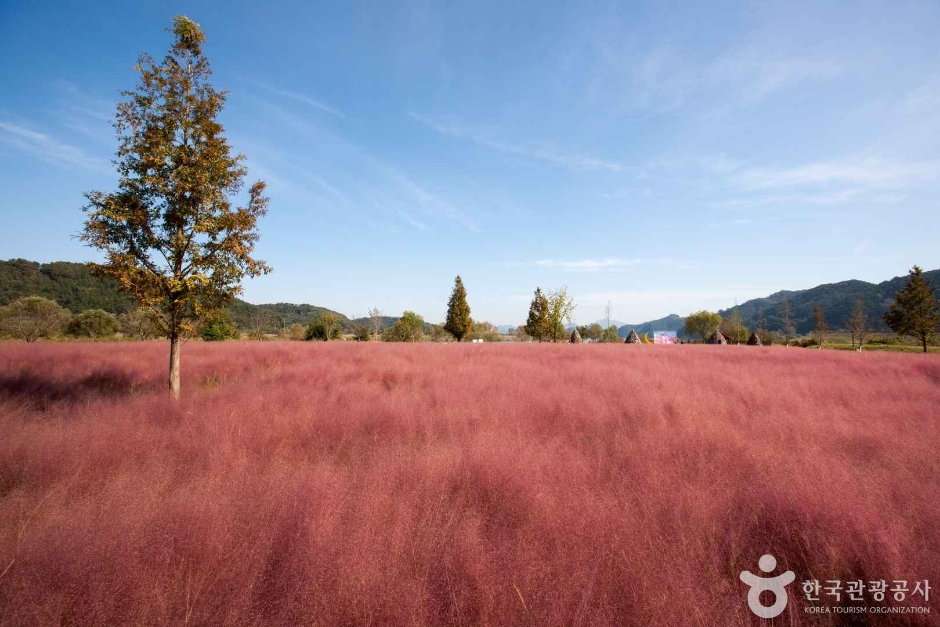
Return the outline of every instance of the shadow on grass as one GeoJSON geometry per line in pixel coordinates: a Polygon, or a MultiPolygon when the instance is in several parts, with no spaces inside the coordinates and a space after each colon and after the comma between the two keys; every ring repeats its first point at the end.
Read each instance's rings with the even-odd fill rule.
{"type": "Polygon", "coordinates": [[[143,386],[128,373],[116,370],[97,371],[80,378],[65,380],[56,380],[34,372],[22,371],[18,373],[0,374],[0,400],[7,399],[24,403],[32,409],[43,411],[53,404],[81,402],[99,399],[113,399],[128,396],[141,391],[143,386]]]}

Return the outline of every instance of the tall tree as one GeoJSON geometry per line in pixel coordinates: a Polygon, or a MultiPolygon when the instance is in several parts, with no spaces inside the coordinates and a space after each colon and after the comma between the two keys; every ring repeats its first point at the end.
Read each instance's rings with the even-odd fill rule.
{"type": "Polygon", "coordinates": [[[382,330],[382,313],[377,306],[368,310],[368,316],[370,320],[370,330],[372,334],[376,336],[380,334],[382,330]]]}
{"type": "Polygon", "coordinates": [[[814,339],[819,347],[821,348],[827,336],[828,328],[825,319],[824,309],[821,303],[817,302],[814,308],[814,318],[813,333],[814,339]]]}
{"type": "Polygon", "coordinates": [[[860,348],[864,343],[864,339],[869,327],[865,304],[863,297],[859,297],[854,307],[848,324],[853,348],[857,339],[860,348]]]}
{"type": "Polygon", "coordinates": [[[455,280],[453,290],[448,303],[448,309],[444,329],[455,337],[459,343],[472,329],[472,322],[470,314],[470,308],[467,302],[467,293],[460,276],[458,275],[455,280]]]}
{"type": "Polygon", "coordinates": [[[221,308],[241,291],[240,282],[244,276],[257,276],[272,271],[267,264],[250,256],[258,239],[256,220],[266,214],[268,199],[264,196],[265,184],[259,180],[250,187],[246,205],[234,208],[231,198],[241,191],[246,174],[243,155],[232,156],[222,127],[216,119],[225,104],[227,92],[215,90],[209,83],[211,70],[201,48],[206,39],[199,25],[184,16],[175,17],[171,31],[176,40],[161,65],[145,54],[136,66],[141,78],[136,90],[122,92],[127,99],[118,105],[115,123],[119,141],[116,164],[119,176],[118,191],[108,194],[97,191],[86,193],[88,214],[81,240],[105,253],[106,263],[91,266],[96,273],[113,279],[151,311],[170,342],[169,391],[174,399],[180,395],[180,352],[182,342],[206,313],[221,308]]]}
{"type": "Polygon", "coordinates": [[[540,288],[537,288],[532,299],[525,328],[527,335],[536,339],[540,344],[548,334],[548,314],[549,306],[548,299],[543,293],[540,288]]]}
{"type": "Polygon", "coordinates": [[[353,336],[356,341],[365,342],[370,341],[371,339],[370,327],[365,324],[357,324],[353,330],[353,336]]]}
{"type": "Polygon", "coordinates": [[[748,329],[744,324],[736,302],[732,309],[732,314],[723,320],[719,328],[721,333],[725,336],[729,343],[740,344],[745,343],[748,338],[748,329]]]}
{"type": "Polygon", "coordinates": [[[788,346],[794,331],[792,319],[792,312],[788,301],[785,297],[781,304],[782,330],[785,341],[785,346],[788,346]]]}
{"type": "Polygon", "coordinates": [[[276,312],[260,307],[256,307],[250,314],[248,318],[247,324],[249,331],[248,335],[252,339],[264,341],[269,333],[276,331],[281,319],[276,312]]]}
{"type": "Polygon", "coordinates": [[[935,289],[923,274],[921,268],[915,265],[909,272],[908,284],[895,294],[895,301],[884,315],[885,323],[899,335],[912,337],[918,340],[926,354],[928,345],[937,335],[940,324],[940,305],[935,289]]]}
{"type": "Polygon", "coordinates": [[[686,317],[684,330],[686,335],[691,336],[697,335],[704,344],[721,325],[722,319],[720,315],[716,313],[703,310],[698,312],[693,313],[686,317]]]}
{"type": "Polygon", "coordinates": [[[608,343],[617,343],[621,341],[618,335],[618,331],[616,326],[612,325],[603,330],[602,337],[603,342],[608,343]]]}
{"type": "Polygon", "coordinates": [[[763,308],[758,308],[757,315],[757,323],[755,331],[762,344],[768,346],[772,344],[772,336],[767,327],[767,322],[766,315],[763,308]]]}
{"type": "MultiPolygon", "coordinates": [[[[591,325],[586,325],[583,331],[579,328],[580,333],[584,339],[590,339],[595,341],[599,341],[605,338],[605,329],[601,327],[601,325],[597,323],[592,323],[591,325]]],[[[613,328],[608,326],[608,329],[613,328]]]]}
{"type": "Polygon", "coordinates": [[[6,307],[0,307],[0,331],[4,332],[24,340],[29,343],[44,337],[48,337],[58,331],[69,321],[70,315],[67,310],[54,301],[37,296],[26,296],[18,299],[6,307]]]}
{"type": "Polygon", "coordinates": [[[572,314],[576,306],[573,298],[569,297],[567,291],[567,286],[562,286],[549,294],[547,298],[548,302],[547,320],[549,332],[552,342],[556,342],[567,334],[563,323],[567,322],[570,323],[572,314]]]}
{"type": "Polygon", "coordinates": [[[423,317],[416,313],[411,311],[405,311],[399,319],[390,327],[383,332],[383,340],[395,342],[417,342],[422,341],[424,321],[423,317]]]}

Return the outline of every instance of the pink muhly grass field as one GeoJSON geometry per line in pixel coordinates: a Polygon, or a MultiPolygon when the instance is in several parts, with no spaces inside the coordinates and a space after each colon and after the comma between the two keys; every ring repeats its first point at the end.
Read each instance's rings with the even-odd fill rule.
{"type": "Polygon", "coordinates": [[[175,405],[164,397],[167,345],[150,343],[0,345],[0,625],[765,625],[749,612],[739,571],[757,572],[758,557],[769,552],[798,576],[778,625],[937,624],[937,606],[929,616],[805,615],[800,583],[806,579],[928,579],[940,589],[940,360],[933,356],[720,346],[354,344],[350,343],[188,343],[183,350],[183,400],[175,405]]]}

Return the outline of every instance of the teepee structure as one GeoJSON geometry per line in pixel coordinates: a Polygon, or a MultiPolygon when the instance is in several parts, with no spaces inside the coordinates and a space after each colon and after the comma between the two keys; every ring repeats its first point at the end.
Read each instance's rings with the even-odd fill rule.
{"type": "Polygon", "coordinates": [[[627,344],[640,344],[641,342],[640,338],[633,328],[623,343],[627,344]]]}
{"type": "Polygon", "coordinates": [[[755,331],[751,335],[747,341],[747,345],[754,346],[762,346],[762,342],[760,338],[755,331]]]}
{"type": "Polygon", "coordinates": [[[726,345],[728,343],[726,338],[720,332],[716,330],[712,336],[711,336],[707,342],[709,344],[718,345],[718,344],[722,345],[726,345]]]}
{"type": "Polygon", "coordinates": [[[572,344],[579,344],[583,343],[582,337],[576,327],[572,332],[570,338],[569,342],[572,344]]]}

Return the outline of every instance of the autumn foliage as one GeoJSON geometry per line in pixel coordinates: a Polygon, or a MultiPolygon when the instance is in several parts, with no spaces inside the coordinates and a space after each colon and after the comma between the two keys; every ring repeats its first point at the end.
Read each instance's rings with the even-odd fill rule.
{"type": "MultiPolygon", "coordinates": [[[[192,343],[182,377],[189,393],[176,403],[164,395],[166,344],[0,344],[0,625],[758,625],[748,610],[738,574],[770,551],[801,579],[940,579],[940,493],[940,361],[931,355],[869,354],[728,346],[383,344],[379,343],[192,343]]],[[[850,624],[851,615],[805,615],[796,589],[780,625],[850,624]]],[[[881,624],[929,624],[936,616],[889,616],[881,624]]]]}

